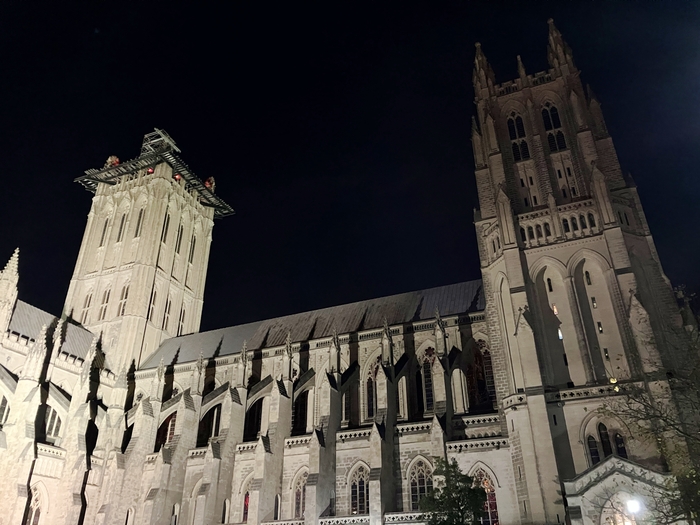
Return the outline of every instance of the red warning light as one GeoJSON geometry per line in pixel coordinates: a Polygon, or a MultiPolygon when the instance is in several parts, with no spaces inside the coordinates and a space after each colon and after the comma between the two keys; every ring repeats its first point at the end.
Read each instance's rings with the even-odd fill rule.
{"type": "Polygon", "coordinates": [[[182,177],[181,176],[179,173],[177,173],[174,175],[174,179],[177,181],[180,181],[182,177]]]}
{"type": "Polygon", "coordinates": [[[152,167],[147,169],[147,173],[150,174],[154,173],[154,169],[152,167]]]}

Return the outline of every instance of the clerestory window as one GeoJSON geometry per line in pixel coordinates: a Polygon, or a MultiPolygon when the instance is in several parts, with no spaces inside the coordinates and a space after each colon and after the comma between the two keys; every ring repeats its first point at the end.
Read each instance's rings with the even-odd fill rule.
{"type": "Polygon", "coordinates": [[[550,103],[547,102],[542,110],[542,114],[545,130],[547,133],[547,142],[551,153],[564,150],[567,148],[565,138],[562,130],[562,126],[559,114],[557,108],[550,103]]]}
{"type": "Polygon", "coordinates": [[[514,160],[518,162],[522,160],[526,160],[530,158],[529,148],[526,139],[524,124],[522,117],[513,112],[508,119],[507,122],[508,131],[514,160]]]}

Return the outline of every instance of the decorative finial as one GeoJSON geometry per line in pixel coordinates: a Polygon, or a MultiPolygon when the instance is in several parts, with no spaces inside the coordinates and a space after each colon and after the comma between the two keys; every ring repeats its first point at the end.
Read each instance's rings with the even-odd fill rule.
{"type": "Polygon", "coordinates": [[[163,379],[165,372],[165,367],[164,360],[165,359],[161,358],[159,365],[157,369],[157,375],[159,382],[163,379]]]}
{"type": "Polygon", "coordinates": [[[201,350],[200,353],[196,363],[196,367],[200,375],[201,375],[203,370],[204,370],[204,358],[203,353],[201,350]]]}
{"type": "Polygon", "coordinates": [[[4,269],[3,273],[6,275],[16,275],[18,272],[19,247],[17,247],[8,261],[4,269]]]}
{"type": "Polygon", "coordinates": [[[285,345],[285,350],[287,354],[290,359],[292,356],[292,343],[291,330],[288,330],[285,345]]]}

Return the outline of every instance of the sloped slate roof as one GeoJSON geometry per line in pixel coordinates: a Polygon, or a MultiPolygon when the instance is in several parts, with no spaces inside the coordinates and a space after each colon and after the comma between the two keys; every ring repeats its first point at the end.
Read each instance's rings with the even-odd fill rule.
{"type": "Polygon", "coordinates": [[[471,281],[341,305],[207,332],[172,338],[163,342],[157,351],[141,365],[141,369],[156,368],[162,359],[166,365],[194,361],[202,352],[205,358],[236,354],[240,352],[245,339],[249,350],[253,350],[285,344],[288,331],[294,343],[331,336],[334,328],[341,334],[383,327],[384,319],[393,325],[432,319],[437,308],[442,316],[447,316],[485,310],[481,280],[471,281]]]}
{"type": "MultiPolygon", "coordinates": [[[[56,316],[42,310],[23,301],[17,300],[12,317],[10,321],[9,330],[31,339],[36,339],[44,325],[49,326],[55,321],[56,316]]],[[[84,359],[92,342],[94,336],[91,332],[84,328],[71,323],[66,323],[66,339],[60,351],[84,359]]]]}

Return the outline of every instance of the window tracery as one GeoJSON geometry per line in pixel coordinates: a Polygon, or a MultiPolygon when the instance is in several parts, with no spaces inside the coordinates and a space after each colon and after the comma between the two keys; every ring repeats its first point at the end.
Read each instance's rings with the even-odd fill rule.
{"type": "Polygon", "coordinates": [[[433,490],[433,469],[427,462],[421,459],[412,466],[408,476],[409,480],[411,497],[411,511],[418,511],[421,499],[433,490]]]}
{"type": "Polygon", "coordinates": [[[29,510],[23,523],[23,525],[39,525],[40,521],[41,513],[41,499],[39,491],[34,488],[30,490],[29,496],[31,499],[29,510]]]}
{"type": "Polygon", "coordinates": [[[549,102],[547,102],[542,110],[542,114],[545,130],[547,133],[547,140],[551,153],[564,150],[567,148],[564,135],[561,129],[562,125],[557,108],[549,102]]]}
{"type": "Polygon", "coordinates": [[[526,160],[530,158],[529,148],[526,139],[523,118],[514,112],[513,111],[507,121],[507,124],[512,151],[515,162],[526,160]]]}
{"type": "Polygon", "coordinates": [[[60,436],[62,421],[55,409],[49,405],[47,405],[45,417],[46,428],[45,433],[47,443],[54,444],[60,436]]]}
{"type": "Polygon", "coordinates": [[[475,484],[483,488],[486,493],[486,500],[484,503],[484,509],[480,521],[481,525],[498,525],[499,521],[497,504],[494,484],[490,477],[483,468],[479,468],[473,476],[475,484]]]}
{"type": "Polygon", "coordinates": [[[361,465],[352,473],[349,484],[351,493],[350,495],[351,503],[351,514],[356,515],[358,514],[363,515],[369,513],[369,500],[370,496],[369,491],[369,472],[367,468],[361,465]]]}
{"type": "Polygon", "coordinates": [[[294,518],[305,518],[305,509],[306,487],[308,479],[308,471],[304,471],[301,475],[299,475],[294,486],[294,518]]]}

